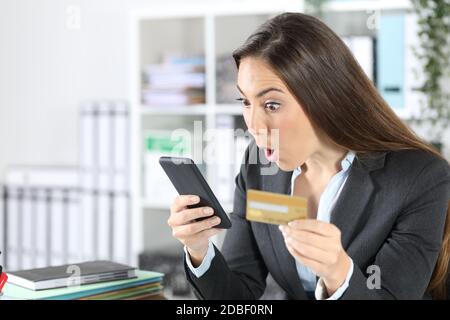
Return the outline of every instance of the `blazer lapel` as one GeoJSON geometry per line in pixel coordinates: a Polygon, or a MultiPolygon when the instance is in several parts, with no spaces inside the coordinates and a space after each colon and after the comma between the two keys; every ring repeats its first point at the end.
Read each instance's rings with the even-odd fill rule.
{"type": "MultiPolygon", "coordinates": [[[[285,288],[290,288],[289,292],[292,299],[306,299],[306,295],[297,271],[295,260],[289,252],[286,247],[283,236],[277,225],[265,224],[269,236],[273,247],[274,254],[277,260],[280,270],[280,272],[285,281],[285,288]]],[[[272,192],[283,194],[290,194],[290,184],[292,172],[285,172],[280,169],[276,175],[271,175],[263,176],[263,183],[262,190],[272,192]]]]}
{"type": "MultiPolygon", "coordinates": [[[[354,160],[348,178],[331,215],[330,222],[336,225],[341,231],[343,248],[347,249],[355,232],[355,228],[374,190],[374,185],[369,172],[384,167],[386,152],[380,152],[363,155],[357,155],[354,160]]],[[[293,299],[306,299],[306,295],[297,271],[295,260],[288,251],[284,242],[284,238],[279,230],[277,225],[265,224],[267,231],[272,243],[275,256],[278,262],[281,273],[285,281],[286,288],[288,288],[293,299]]],[[[269,175],[263,176],[262,183],[262,190],[272,192],[283,194],[290,194],[291,190],[290,184],[291,180],[292,172],[285,172],[280,169],[276,175],[269,175]]]]}
{"type": "Polygon", "coordinates": [[[368,154],[363,156],[356,156],[352,165],[348,178],[331,214],[330,222],[336,225],[341,230],[341,239],[343,248],[347,250],[356,231],[357,225],[374,190],[374,185],[371,177],[370,172],[376,169],[383,167],[385,158],[386,152],[368,154]]]}

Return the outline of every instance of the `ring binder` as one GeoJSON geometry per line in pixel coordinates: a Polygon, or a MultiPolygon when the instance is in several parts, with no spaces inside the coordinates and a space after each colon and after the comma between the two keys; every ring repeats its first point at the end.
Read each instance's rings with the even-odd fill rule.
{"type": "Polygon", "coordinates": [[[78,167],[44,166],[13,166],[9,168],[5,184],[0,186],[1,196],[0,217],[2,236],[2,264],[11,271],[27,268],[32,268],[71,263],[72,261],[91,260],[102,258],[123,263],[131,263],[131,211],[129,185],[129,141],[129,113],[127,103],[119,101],[104,101],[85,104],[80,108],[80,162],[78,167]]]}

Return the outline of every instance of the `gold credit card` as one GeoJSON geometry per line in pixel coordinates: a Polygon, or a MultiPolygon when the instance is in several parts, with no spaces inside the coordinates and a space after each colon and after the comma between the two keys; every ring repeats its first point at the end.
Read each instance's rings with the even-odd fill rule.
{"type": "Polygon", "coordinates": [[[247,192],[246,216],[247,220],[273,224],[286,224],[292,220],[301,219],[307,219],[307,199],[303,197],[294,196],[250,189],[247,192]]]}

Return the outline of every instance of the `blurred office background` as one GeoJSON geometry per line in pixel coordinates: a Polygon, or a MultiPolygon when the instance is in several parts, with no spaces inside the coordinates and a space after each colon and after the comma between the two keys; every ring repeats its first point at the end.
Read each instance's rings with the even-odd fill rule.
{"type": "MultiPolygon", "coordinates": [[[[164,0],[0,0],[0,189],[0,262],[7,271],[97,259],[108,259],[166,273],[166,295],[175,298],[193,297],[185,282],[182,264],[182,245],[172,238],[167,222],[170,203],[176,193],[157,163],[158,156],[177,150],[178,154],[197,159],[196,146],[205,147],[204,142],[181,135],[175,140],[171,134],[179,128],[189,132],[222,129],[210,141],[213,156],[228,161],[203,163],[200,168],[228,213],[232,210],[234,179],[248,141],[246,137],[232,135],[230,129],[245,128],[240,106],[236,104],[235,76],[236,72],[230,53],[253,31],[268,18],[285,11],[300,11],[317,15],[343,38],[367,74],[375,83],[391,107],[420,135],[438,146],[445,158],[450,159],[449,100],[444,98],[450,91],[449,61],[433,54],[438,49],[448,53],[450,1],[428,1],[430,8],[419,8],[409,0],[281,0],[277,1],[249,0],[164,0]],[[431,100],[420,89],[427,80],[439,85],[427,93],[443,98],[431,100]],[[427,33],[431,49],[422,48],[418,33],[423,29],[427,33]],[[424,14],[436,14],[428,23],[418,23],[424,14]],[[428,72],[421,67],[431,57],[428,72]]],[[[270,279],[265,297],[277,297],[280,293],[270,279]]],[[[217,245],[221,245],[223,235],[213,239],[217,245]]]]}

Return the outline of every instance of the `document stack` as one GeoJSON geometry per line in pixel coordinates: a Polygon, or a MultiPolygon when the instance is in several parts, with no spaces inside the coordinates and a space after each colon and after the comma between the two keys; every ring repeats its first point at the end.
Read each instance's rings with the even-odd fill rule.
{"type": "Polygon", "coordinates": [[[157,106],[166,106],[173,105],[177,106],[184,105],[201,104],[205,103],[205,63],[203,57],[191,56],[184,57],[170,56],[166,56],[162,64],[152,64],[144,67],[143,74],[142,102],[144,105],[157,106]]]}

